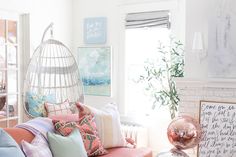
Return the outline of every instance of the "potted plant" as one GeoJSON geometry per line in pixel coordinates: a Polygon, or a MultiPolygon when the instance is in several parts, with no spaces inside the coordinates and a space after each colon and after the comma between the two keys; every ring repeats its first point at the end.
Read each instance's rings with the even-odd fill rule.
{"type": "Polygon", "coordinates": [[[158,56],[157,54],[155,58],[149,59],[145,62],[144,69],[145,70],[144,74],[139,76],[138,82],[143,83],[145,88],[146,92],[150,95],[153,102],[152,109],[154,109],[158,106],[167,106],[169,110],[171,118],[172,119],[175,117],[178,110],[178,103],[180,99],[179,98],[174,79],[174,77],[183,77],[184,74],[183,70],[184,66],[184,56],[183,58],[184,53],[183,44],[179,41],[177,41],[172,38],[170,40],[170,46],[166,46],[164,45],[160,42],[158,47],[157,50],[158,56]]]}

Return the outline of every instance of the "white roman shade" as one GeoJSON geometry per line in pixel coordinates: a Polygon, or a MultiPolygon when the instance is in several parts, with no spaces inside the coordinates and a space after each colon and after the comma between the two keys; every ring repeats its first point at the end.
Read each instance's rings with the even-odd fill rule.
{"type": "Polygon", "coordinates": [[[133,13],[128,13],[126,17],[126,29],[138,28],[153,27],[163,27],[170,28],[169,11],[167,10],[164,10],[160,11],[145,12],[133,13]]]}

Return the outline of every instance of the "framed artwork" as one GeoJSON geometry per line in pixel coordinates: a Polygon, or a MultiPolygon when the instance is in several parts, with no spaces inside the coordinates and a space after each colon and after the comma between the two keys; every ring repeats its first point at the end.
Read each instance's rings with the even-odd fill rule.
{"type": "Polygon", "coordinates": [[[228,156],[236,156],[235,146],[236,136],[236,130],[235,132],[236,124],[235,118],[236,116],[236,103],[225,102],[207,101],[200,101],[199,120],[202,130],[202,136],[198,149],[198,157],[203,157],[210,156],[214,157],[219,156],[219,157],[228,156]]]}
{"type": "Polygon", "coordinates": [[[236,29],[236,14],[235,9],[236,1],[234,0],[211,0],[213,4],[209,10],[211,10],[209,16],[209,25],[208,37],[209,35],[208,42],[208,76],[212,78],[236,78],[236,61],[235,63],[236,57],[236,35],[235,37],[236,29]]]}
{"type": "Polygon", "coordinates": [[[85,18],[84,21],[84,40],[85,44],[104,44],[106,43],[107,29],[107,21],[106,17],[96,17],[92,18],[85,18]]]}
{"type": "Polygon", "coordinates": [[[111,47],[79,47],[78,50],[78,56],[77,58],[79,66],[80,73],[84,87],[84,91],[85,95],[106,96],[111,96],[111,55],[112,57],[111,51],[111,47]]]}

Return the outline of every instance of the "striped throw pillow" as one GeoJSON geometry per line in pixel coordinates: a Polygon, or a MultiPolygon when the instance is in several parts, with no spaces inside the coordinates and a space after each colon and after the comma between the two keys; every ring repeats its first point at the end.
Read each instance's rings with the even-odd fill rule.
{"type": "Polygon", "coordinates": [[[120,116],[117,108],[114,104],[110,104],[112,103],[106,105],[101,109],[96,109],[90,106],[85,105],[80,103],[77,103],[77,105],[78,109],[83,111],[83,112],[79,114],[82,114],[82,116],[92,114],[94,115],[95,119],[96,126],[99,137],[105,149],[106,148],[121,147],[126,146],[126,141],[122,133],[120,121],[120,116]]]}

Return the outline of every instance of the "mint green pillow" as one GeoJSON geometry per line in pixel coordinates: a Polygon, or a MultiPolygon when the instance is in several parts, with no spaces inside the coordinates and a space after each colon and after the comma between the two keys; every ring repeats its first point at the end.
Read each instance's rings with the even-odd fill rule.
{"type": "Polygon", "coordinates": [[[25,157],[23,153],[18,145],[12,137],[2,129],[0,129],[0,157],[25,157]]]}
{"type": "Polygon", "coordinates": [[[74,129],[74,131],[68,136],[63,136],[53,133],[48,132],[48,135],[47,133],[50,148],[54,157],[87,157],[87,155],[83,142],[80,132],[79,133],[78,129],[74,129]]]}

